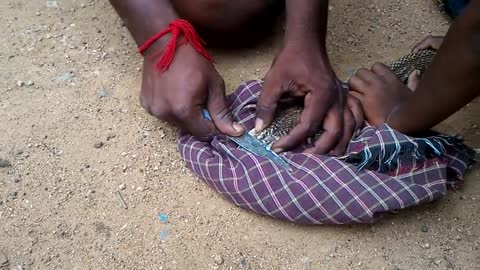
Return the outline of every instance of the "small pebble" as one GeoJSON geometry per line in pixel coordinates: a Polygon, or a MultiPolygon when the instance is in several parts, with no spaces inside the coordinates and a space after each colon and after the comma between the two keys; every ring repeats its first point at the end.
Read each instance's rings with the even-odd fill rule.
{"type": "Polygon", "coordinates": [[[429,243],[425,243],[422,247],[426,249],[429,249],[430,248],[430,244],[429,243]]]}
{"type": "Polygon", "coordinates": [[[4,168],[12,166],[11,165],[10,161],[3,159],[0,158],[0,168],[4,168]]]}
{"type": "Polygon", "coordinates": [[[433,262],[436,266],[440,266],[441,262],[442,264],[442,259],[435,259],[437,260],[433,260],[435,261],[433,262]]]}
{"type": "Polygon", "coordinates": [[[218,265],[219,265],[223,264],[224,260],[223,259],[220,255],[215,255],[214,258],[215,263],[218,265]]]}
{"type": "Polygon", "coordinates": [[[94,147],[96,148],[100,148],[104,145],[103,142],[99,141],[97,142],[95,142],[94,147]]]}
{"type": "Polygon", "coordinates": [[[26,84],[22,81],[17,81],[17,86],[20,87],[24,86],[26,84]]]}
{"type": "Polygon", "coordinates": [[[121,184],[117,187],[121,190],[125,190],[126,188],[126,184],[124,183],[121,184]]]}
{"type": "Polygon", "coordinates": [[[106,89],[100,89],[97,94],[98,94],[98,97],[101,98],[107,98],[111,96],[111,93],[106,89]]]}
{"type": "Polygon", "coordinates": [[[0,268],[5,267],[7,269],[8,269],[9,263],[7,256],[1,251],[0,252],[0,268]]]}
{"type": "Polygon", "coordinates": [[[109,132],[107,135],[107,140],[110,140],[116,137],[116,134],[112,132],[109,132]]]}
{"type": "Polygon", "coordinates": [[[29,81],[26,82],[26,85],[29,86],[33,86],[34,84],[34,82],[29,80],[29,81]]]}
{"type": "Polygon", "coordinates": [[[9,195],[12,199],[16,199],[18,195],[18,192],[14,191],[15,192],[10,192],[9,195]]]}
{"type": "Polygon", "coordinates": [[[425,233],[427,233],[429,230],[428,226],[424,224],[421,226],[421,231],[425,233]]]}

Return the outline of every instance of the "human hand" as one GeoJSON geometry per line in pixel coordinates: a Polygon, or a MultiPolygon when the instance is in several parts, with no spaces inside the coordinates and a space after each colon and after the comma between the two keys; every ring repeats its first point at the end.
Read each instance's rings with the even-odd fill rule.
{"type": "Polygon", "coordinates": [[[189,45],[177,47],[175,57],[168,70],[160,74],[156,67],[160,55],[153,53],[145,55],[142,85],[140,96],[140,103],[147,112],[160,119],[176,125],[195,136],[206,139],[218,131],[231,136],[241,136],[244,132],[244,128],[234,121],[226,101],[224,81],[210,62],[189,45]],[[209,112],[213,121],[204,118],[202,111],[205,107],[209,112]]]}
{"type": "MultiPolygon", "coordinates": [[[[412,94],[414,89],[411,89],[402,83],[388,67],[380,63],[375,63],[370,70],[363,68],[358,70],[355,75],[349,81],[349,86],[351,90],[349,94],[357,98],[361,102],[367,121],[371,124],[377,127],[387,121],[388,117],[393,110],[397,106],[412,94]]],[[[414,77],[418,76],[416,71],[409,77],[409,84],[413,84],[414,77]]]]}
{"type": "Polygon", "coordinates": [[[415,46],[411,51],[415,53],[418,52],[422,50],[429,49],[439,50],[443,42],[444,38],[443,36],[428,36],[425,38],[415,46]]]}
{"type": "Polygon", "coordinates": [[[314,136],[322,127],[324,131],[312,148],[308,148],[306,152],[322,154],[328,153],[337,146],[344,133],[344,110],[345,94],[332,69],[324,52],[311,43],[288,45],[284,47],[275,59],[270,70],[265,77],[265,82],[257,104],[257,117],[255,130],[259,132],[269,125],[273,120],[279,99],[284,94],[299,97],[304,97],[304,110],[298,123],[289,134],[273,144],[272,149],[277,152],[283,152],[301,144],[308,138],[314,136]]]}

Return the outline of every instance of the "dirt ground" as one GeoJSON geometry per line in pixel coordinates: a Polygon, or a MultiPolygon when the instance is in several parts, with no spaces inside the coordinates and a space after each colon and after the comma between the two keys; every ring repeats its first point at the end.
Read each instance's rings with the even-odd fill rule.
{"type": "MultiPolygon", "coordinates": [[[[58,8],[49,1],[1,0],[0,9],[0,158],[11,162],[11,167],[0,168],[0,269],[306,269],[480,269],[480,170],[478,165],[467,175],[464,189],[450,193],[441,201],[389,216],[372,225],[338,226],[300,226],[267,218],[236,208],[216,194],[184,167],[177,152],[175,129],[147,115],[139,105],[138,99],[142,62],[128,33],[106,0],[57,0],[58,8]],[[116,191],[121,193],[127,209],[119,202],[116,191]],[[159,220],[158,213],[168,216],[167,224],[159,220]]],[[[378,61],[390,61],[408,52],[413,44],[428,34],[444,34],[450,24],[432,1],[422,0],[361,1],[353,0],[330,1],[329,47],[332,63],[343,80],[358,67],[378,61]]],[[[268,70],[281,37],[280,29],[276,36],[258,47],[234,53],[214,52],[218,68],[224,77],[230,91],[244,80],[260,78],[268,70]]],[[[480,106],[477,100],[439,126],[441,131],[464,134],[467,144],[480,148],[480,106]]]]}

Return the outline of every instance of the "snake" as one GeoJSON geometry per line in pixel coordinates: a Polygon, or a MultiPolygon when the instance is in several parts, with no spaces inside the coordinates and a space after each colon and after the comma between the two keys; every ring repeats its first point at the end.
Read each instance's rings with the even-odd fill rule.
{"type": "MultiPolygon", "coordinates": [[[[301,115],[303,111],[303,107],[299,101],[295,102],[295,98],[287,98],[280,101],[275,117],[271,125],[257,134],[253,128],[249,133],[269,147],[280,138],[290,133],[290,132],[298,123],[301,115]]],[[[402,83],[406,83],[410,74],[416,70],[420,71],[420,75],[424,74],[425,72],[431,64],[436,54],[436,51],[431,49],[426,49],[406,55],[390,63],[388,67],[402,83]]],[[[322,131],[321,130],[309,139],[316,139],[320,136],[322,131]]],[[[344,87],[348,87],[346,82],[343,82],[344,87]]]]}

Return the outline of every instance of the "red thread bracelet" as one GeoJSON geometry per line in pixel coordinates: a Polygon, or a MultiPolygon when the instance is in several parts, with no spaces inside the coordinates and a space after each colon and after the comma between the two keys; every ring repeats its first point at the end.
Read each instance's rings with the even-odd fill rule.
{"type": "Polygon", "coordinates": [[[172,62],[174,57],[176,48],[185,44],[190,43],[194,49],[208,60],[208,61],[213,62],[212,58],[207,51],[203,46],[204,43],[200,37],[196,32],[194,28],[188,21],[181,19],[176,19],[170,23],[168,27],[161,31],[156,34],[138,47],[139,53],[143,55],[146,50],[155,42],[166,34],[171,33],[172,37],[163,50],[162,55],[156,66],[160,72],[164,72],[168,69],[172,62]],[[178,38],[181,32],[184,36],[184,40],[178,44],[177,43],[178,38]]]}

